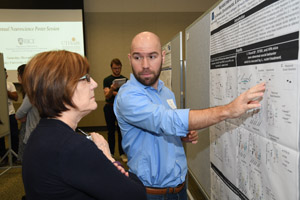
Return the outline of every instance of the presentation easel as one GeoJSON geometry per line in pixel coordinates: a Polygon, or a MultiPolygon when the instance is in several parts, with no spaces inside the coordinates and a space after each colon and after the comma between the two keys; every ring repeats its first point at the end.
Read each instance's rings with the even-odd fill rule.
{"type": "MultiPolygon", "coordinates": [[[[12,150],[11,145],[11,134],[9,134],[11,133],[7,134],[8,138],[8,149],[7,151],[2,158],[1,157],[0,164],[7,156],[8,158],[8,165],[6,166],[0,167],[0,169],[5,169],[4,171],[0,173],[0,177],[2,175],[10,169],[13,168],[20,167],[18,166],[13,166],[12,161],[13,156],[16,156],[14,157],[18,158],[18,155],[12,150]]],[[[4,135],[3,137],[5,137],[4,135]]]]}
{"type": "Polygon", "coordinates": [[[8,157],[8,165],[6,166],[0,167],[1,171],[0,176],[2,175],[10,169],[14,167],[16,167],[12,165],[12,160],[13,156],[17,157],[18,159],[18,155],[12,150],[11,145],[11,138],[9,122],[8,107],[7,96],[7,92],[6,79],[4,69],[3,55],[4,54],[0,53],[0,106],[1,104],[0,111],[0,118],[2,123],[0,125],[0,138],[3,139],[8,136],[8,149],[6,153],[1,157],[0,162],[0,163],[5,159],[8,157]],[[4,169],[4,171],[1,170],[4,169]]]}

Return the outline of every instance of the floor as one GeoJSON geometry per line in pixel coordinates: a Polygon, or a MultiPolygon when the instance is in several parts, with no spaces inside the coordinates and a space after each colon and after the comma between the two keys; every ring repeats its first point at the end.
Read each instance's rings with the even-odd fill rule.
{"type": "MultiPolygon", "coordinates": [[[[1,184],[0,190],[0,194],[1,200],[21,200],[22,196],[26,194],[25,193],[22,180],[21,171],[21,167],[17,167],[19,168],[12,168],[7,171],[2,175],[0,177],[0,186],[1,184]]],[[[2,168],[0,171],[0,173],[4,171],[2,168]]]]}

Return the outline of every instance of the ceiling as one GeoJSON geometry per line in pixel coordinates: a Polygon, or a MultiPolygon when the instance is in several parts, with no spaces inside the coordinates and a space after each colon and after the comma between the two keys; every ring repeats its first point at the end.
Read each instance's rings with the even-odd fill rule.
{"type": "Polygon", "coordinates": [[[84,0],[84,8],[85,12],[204,12],[214,5],[219,0],[146,0],[89,0],[84,0]]]}

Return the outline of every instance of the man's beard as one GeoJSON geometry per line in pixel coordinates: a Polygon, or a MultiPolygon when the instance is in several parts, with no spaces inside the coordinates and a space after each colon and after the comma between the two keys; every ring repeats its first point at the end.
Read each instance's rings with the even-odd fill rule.
{"type": "MultiPolygon", "coordinates": [[[[132,69],[132,70],[135,77],[139,82],[146,86],[152,86],[159,78],[162,68],[162,60],[160,66],[158,73],[157,71],[157,75],[154,71],[147,70],[149,69],[144,70],[141,72],[137,74],[134,70],[133,66],[132,69]],[[150,78],[141,78],[140,74],[145,72],[151,72],[151,74],[154,74],[154,77],[150,78]]],[[[132,62],[131,65],[132,67],[132,62]]]]}

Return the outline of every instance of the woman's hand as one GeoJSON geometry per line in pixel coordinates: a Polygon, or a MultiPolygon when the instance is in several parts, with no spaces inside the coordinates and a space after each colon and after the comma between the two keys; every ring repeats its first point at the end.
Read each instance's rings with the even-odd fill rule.
{"type": "Polygon", "coordinates": [[[117,161],[113,162],[113,163],[121,173],[128,177],[129,177],[129,173],[126,171],[125,170],[121,164],[117,161]]]}
{"type": "Polygon", "coordinates": [[[114,162],[115,160],[111,155],[111,154],[108,143],[107,142],[103,136],[97,133],[93,132],[91,133],[90,134],[91,138],[92,136],[92,140],[96,145],[104,154],[111,162],[114,162]]]}
{"type": "Polygon", "coordinates": [[[115,161],[115,160],[111,155],[111,154],[108,143],[107,142],[103,136],[97,133],[93,132],[89,134],[92,138],[92,140],[96,145],[104,154],[115,166],[121,173],[128,177],[129,177],[129,173],[125,171],[125,170],[121,164],[118,163],[120,162],[115,161]]]}

